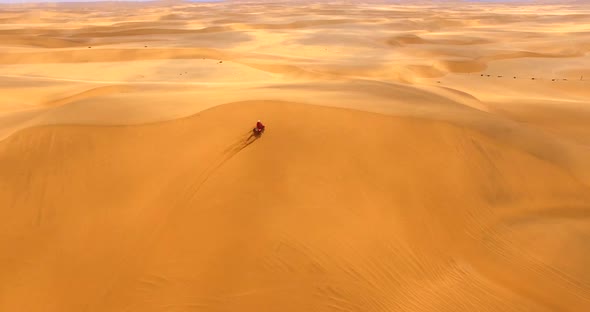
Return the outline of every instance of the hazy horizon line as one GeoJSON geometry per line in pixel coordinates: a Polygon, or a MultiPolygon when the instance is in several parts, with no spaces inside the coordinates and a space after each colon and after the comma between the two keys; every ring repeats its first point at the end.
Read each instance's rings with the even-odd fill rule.
{"type": "Polygon", "coordinates": [[[393,3],[397,4],[410,3],[463,3],[467,2],[474,3],[501,3],[524,4],[573,4],[588,3],[588,1],[582,0],[364,0],[354,1],[314,0],[0,0],[0,4],[8,4],[47,3],[90,3],[113,2],[158,2],[167,3],[174,2],[201,2],[205,3],[218,2],[248,3],[259,2],[288,2],[292,3],[303,2],[312,2],[319,3],[323,2],[330,3],[341,2],[346,3],[355,2],[360,4],[363,3],[393,3]]]}

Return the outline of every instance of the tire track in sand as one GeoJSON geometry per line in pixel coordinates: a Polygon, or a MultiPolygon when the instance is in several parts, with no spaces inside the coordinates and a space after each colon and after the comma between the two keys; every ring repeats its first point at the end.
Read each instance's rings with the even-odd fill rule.
{"type": "MultiPolygon", "coordinates": [[[[252,135],[251,130],[241,135],[236,141],[226,147],[215,160],[204,169],[198,177],[184,188],[179,199],[171,205],[170,209],[163,215],[162,221],[158,224],[146,235],[139,240],[135,245],[134,252],[131,252],[132,257],[125,257],[121,259],[121,263],[128,263],[138,259],[142,259],[149,251],[145,248],[166,230],[169,225],[173,215],[178,215],[188,208],[187,203],[194,198],[201,188],[216,171],[228,161],[259,138],[252,135]]],[[[112,287],[107,287],[107,291],[103,295],[98,297],[103,301],[110,295],[108,289],[112,287]]],[[[111,280],[110,285],[115,285],[121,278],[121,276],[116,276],[111,280]]],[[[137,281],[142,282],[139,279],[137,281]]]]}

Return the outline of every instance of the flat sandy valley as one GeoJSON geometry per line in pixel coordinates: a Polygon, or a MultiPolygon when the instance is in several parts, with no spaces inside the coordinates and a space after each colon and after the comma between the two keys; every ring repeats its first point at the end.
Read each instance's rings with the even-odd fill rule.
{"type": "Polygon", "coordinates": [[[276,312],[280,311],[397,312],[590,312],[590,4],[511,4],[451,3],[435,4],[339,1],[333,3],[236,1],[217,3],[125,3],[0,5],[0,311],[7,312],[276,312]],[[258,118],[268,127],[261,137],[250,136],[258,118]]]}

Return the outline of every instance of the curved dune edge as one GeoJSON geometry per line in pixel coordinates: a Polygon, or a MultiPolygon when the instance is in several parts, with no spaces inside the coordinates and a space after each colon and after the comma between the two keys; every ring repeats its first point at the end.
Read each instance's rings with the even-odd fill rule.
{"type": "MultiPolygon", "coordinates": [[[[60,125],[132,127],[163,123],[163,124],[191,118],[209,110],[215,110],[217,107],[239,105],[249,106],[258,103],[266,103],[270,105],[286,103],[290,105],[308,105],[314,107],[328,107],[338,109],[380,114],[386,116],[394,116],[447,123],[455,126],[464,127],[499,140],[508,146],[522,150],[541,160],[558,164],[567,170],[580,181],[590,187],[590,164],[585,160],[590,159],[590,148],[568,141],[531,127],[468,106],[464,106],[450,99],[454,96],[469,99],[469,95],[460,93],[455,90],[446,90],[448,103],[434,106],[426,106],[419,110],[419,102],[414,102],[411,109],[400,107],[392,110],[375,107],[374,111],[367,107],[363,108],[355,106],[329,105],[322,105],[311,103],[297,103],[286,101],[252,100],[205,105],[198,107],[182,109],[174,116],[164,119],[149,118],[145,120],[129,123],[111,121],[107,123],[96,120],[80,123],[77,119],[80,115],[68,113],[68,104],[61,108],[64,115],[47,118],[43,114],[34,116],[6,134],[5,139],[29,128],[60,125]]],[[[112,116],[109,110],[117,114],[117,109],[104,107],[94,112],[96,115],[100,110],[102,116],[112,116]]],[[[436,97],[441,95],[433,93],[429,95],[436,97]]],[[[415,92],[423,92],[428,90],[415,90],[415,92]]],[[[53,114],[50,110],[46,114],[53,114]]],[[[28,112],[24,112],[25,119],[28,112]]],[[[396,92],[394,89],[387,92],[396,92]]],[[[127,109],[133,110],[131,106],[127,109]]]]}
{"type": "Polygon", "coordinates": [[[459,91],[446,88],[432,88],[364,80],[341,81],[336,79],[329,81],[313,81],[317,74],[303,71],[296,67],[263,66],[266,70],[283,71],[292,71],[287,74],[303,78],[307,75],[312,80],[293,83],[258,84],[204,83],[187,83],[143,82],[127,83],[119,81],[97,87],[94,80],[88,85],[82,80],[55,79],[55,81],[75,82],[81,84],[68,92],[61,91],[47,97],[52,100],[42,102],[39,107],[20,112],[5,113],[1,120],[0,138],[4,138],[19,129],[43,124],[137,124],[157,122],[189,116],[208,108],[230,102],[251,101],[273,98],[280,100],[287,98],[294,102],[335,107],[340,107],[389,114],[445,117],[452,116],[453,112],[473,109],[487,111],[487,107],[477,99],[459,91]],[[208,98],[206,102],[194,101],[196,96],[208,98]],[[342,96],[351,97],[346,101],[342,101],[342,96]]]}
{"type": "Polygon", "coordinates": [[[412,34],[405,34],[403,35],[399,35],[389,38],[385,41],[388,45],[397,46],[409,45],[424,44],[452,45],[472,45],[485,44],[495,42],[489,39],[481,38],[469,38],[469,37],[453,39],[426,39],[418,35],[412,34]]]}
{"type": "MultiPolygon", "coordinates": [[[[573,58],[583,56],[582,52],[560,53],[553,54],[522,51],[510,52],[503,51],[488,55],[472,58],[468,58],[457,55],[449,59],[445,55],[446,52],[435,53],[426,51],[416,52],[435,58],[430,65],[420,64],[409,64],[400,66],[397,70],[391,70],[395,65],[354,67],[336,66],[308,63],[304,59],[302,64],[294,65],[289,63],[295,60],[288,57],[272,56],[276,59],[282,59],[281,63],[264,61],[269,55],[253,53],[237,53],[209,48],[146,48],[128,48],[124,49],[108,48],[68,50],[43,52],[4,53],[0,57],[0,64],[11,65],[20,64],[24,65],[41,64],[82,63],[119,62],[161,60],[190,60],[201,59],[225,61],[245,66],[262,73],[275,74],[280,75],[286,78],[299,79],[334,80],[355,78],[374,79],[412,84],[418,79],[446,77],[450,74],[465,74],[483,72],[487,70],[491,63],[498,61],[523,58],[573,58]]],[[[569,75],[574,72],[583,76],[586,71],[575,70],[571,71],[558,71],[559,75],[569,75]]]]}
{"type": "Polygon", "coordinates": [[[3,290],[3,306],[8,310],[47,311],[73,311],[89,303],[97,310],[118,310],[132,305],[137,311],[156,306],[175,307],[197,306],[209,311],[240,306],[245,309],[298,311],[336,306],[353,311],[438,311],[441,306],[462,306],[467,311],[556,311],[573,307],[590,308],[590,290],[583,277],[587,272],[588,255],[577,251],[585,245],[582,229],[588,229],[590,193],[559,164],[541,160],[520,149],[470,129],[442,122],[299,104],[272,102],[225,104],[179,120],[139,126],[46,126],[26,129],[0,143],[0,181],[12,181],[0,189],[1,244],[0,275],[12,286],[3,290]],[[260,140],[248,141],[250,126],[257,117],[267,122],[268,130],[260,140]],[[58,298],[69,293],[67,302],[58,298]],[[550,221],[552,234],[545,232],[550,221]]]}
{"type": "Polygon", "coordinates": [[[164,48],[166,49],[154,48],[118,49],[112,48],[103,48],[101,49],[71,50],[43,52],[7,53],[0,56],[0,64],[24,64],[47,63],[73,63],[96,62],[119,62],[139,60],[168,59],[193,59],[200,58],[223,59],[228,59],[230,54],[215,49],[207,48],[164,48]]]}
{"type": "MultiPolygon", "coordinates": [[[[357,20],[345,19],[329,19],[325,20],[310,20],[296,21],[288,23],[266,24],[231,24],[231,26],[211,26],[198,29],[166,28],[158,28],[166,25],[163,23],[145,23],[141,29],[142,23],[133,23],[125,25],[117,24],[107,27],[90,27],[72,34],[66,30],[54,29],[50,30],[42,29],[33,29],[34,32],[45,35],[49,35],[57,37],[67,35],[73,38],[100,38],[115,37],[138,36],[163,35],[188,34],[203,34],[227,32],[238,30],[261,30],[298,29],[316,26],[331,25],[335,25],[353,22],[357,22],[357,20]]],[[[11,35],[23,34],[16,30],[0,30],[0,34],[11,35]]],[[[61,42],[67,46],[73,41],[46,41],[50,43],[61,42]]],[[[182,26],[182,23],[174,23],[170,26],[182,26]]],[[[172,21],[181,19],[175,18],[172,21]]]]}
{"type": "Polygon", "coordinates": [[[66,105],[70,103],[82,100],[89,98],[111,94],[128,92],[134,90],[133,86],[125,85],[106,85],[108,86],[103,86],[91,88],[73,95],[64,97],[59,99],[49,101],[44,104],[44,106],[59,106],[66,105]]]}

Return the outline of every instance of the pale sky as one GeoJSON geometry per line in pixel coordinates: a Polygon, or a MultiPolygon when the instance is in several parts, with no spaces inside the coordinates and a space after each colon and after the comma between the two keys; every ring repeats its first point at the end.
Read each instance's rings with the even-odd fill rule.
{"type": "MultiPolygon", "coordinates": [[[[93,2],[108,1],[115,2],[122,1],[120,2],[129,1],[133,1],[137,2],[146,1],[158,1],[156,0],[0,0],[0,3],[16,3],[39,2],[93,2]]],[[[536,1],[543,2],[538,0],[457,0],[455,1],[474,2],[519,2],[517,3],[528,2],[535,3],[536,1]]],[[[186,0],[184,1],[197,2],[214,2],[225,1],[223,0],[186,0]]],[[[572,1],[558,0],[553,0],[557,3],[564,2],[570,2],[572,1]]],[[[578,2],[585,3],[585,1],[590,2],[590,0],[578,0],[578,2]]],[[[431,0],[436,1],[438,0],[431,0]]],[[[440,1],[446,1],[442,0],[440,1]]]]}
{"type": "MultiPolygon", "coordinates": [[[[0,0],[0,3],[19,3],[44,2],[95,2],[99,2],[102,0],[0,0]]],[[[155,0],[103,0],[101,1],[119,2],[132,1],[136,2],[147,1],[157,1],[155,0]]],[[[196,2],[215,2],[224,1],[222,0],[187,0],[185,1],[196,2]]]]}

